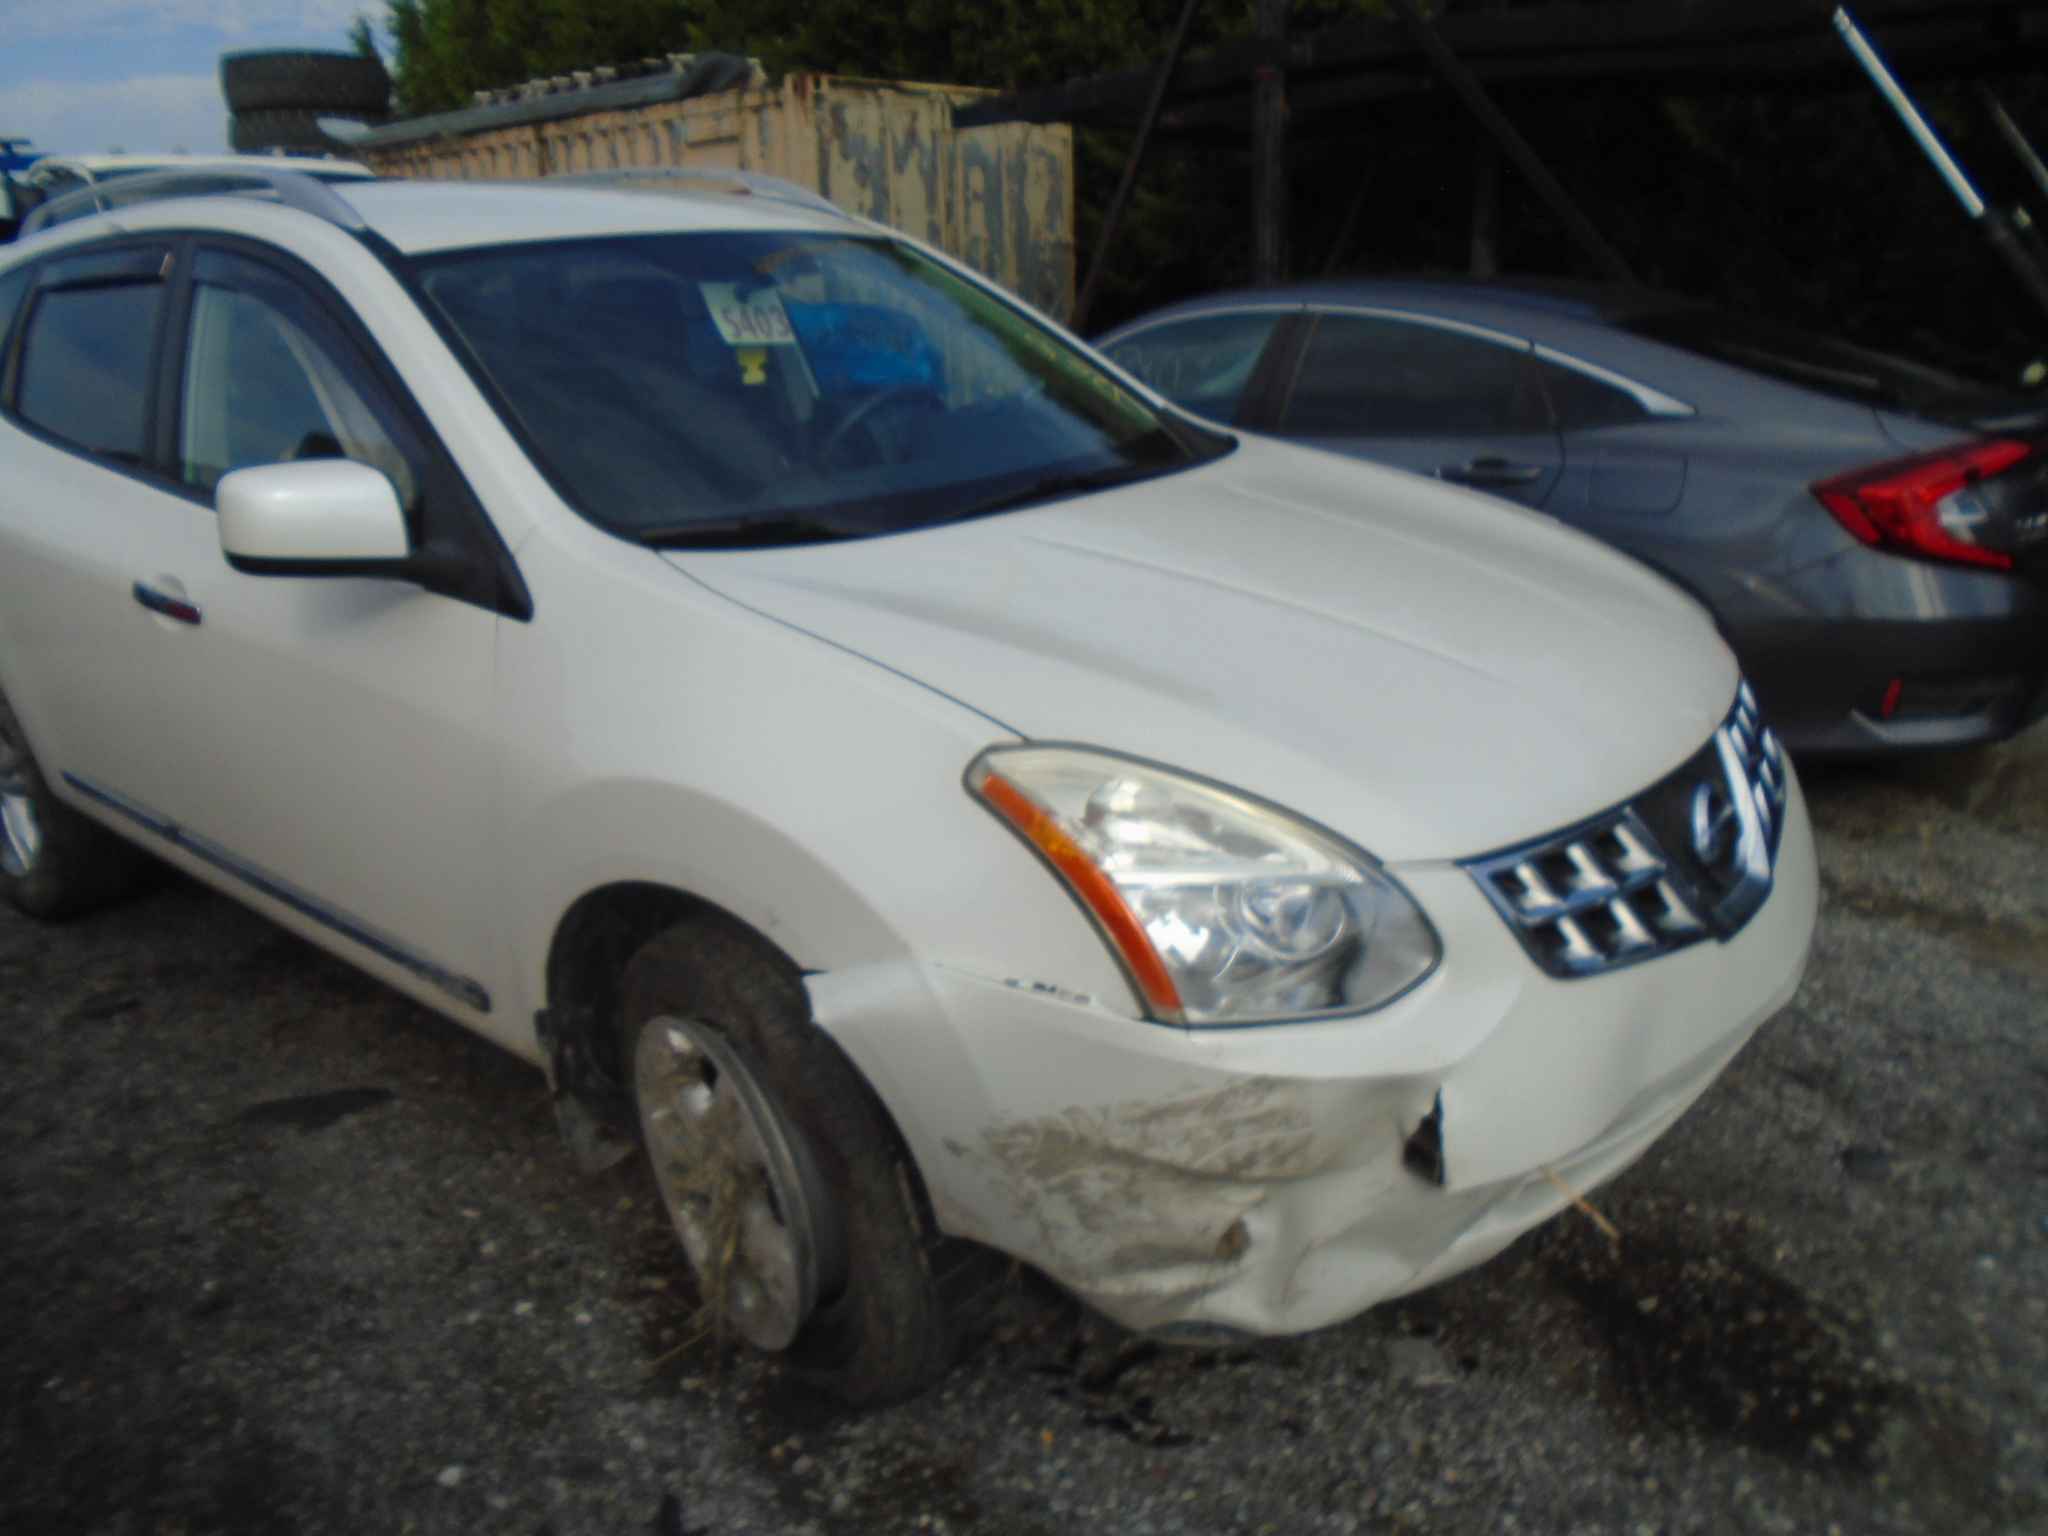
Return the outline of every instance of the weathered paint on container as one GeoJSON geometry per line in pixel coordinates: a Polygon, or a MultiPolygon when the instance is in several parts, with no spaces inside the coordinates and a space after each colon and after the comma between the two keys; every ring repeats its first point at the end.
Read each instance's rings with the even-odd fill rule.
{"type": "Polygon", "coordinates": [[[994,93],[961,87],[797,73],[774,85],[384,144],[368,141],[356,153],[381,175],[436,179],[519,179],[634,168],[696,168],[758,171],[815,189],[847,211],[886,223],[952,254],[1055,317],[1070,315],[1074,298],[1073,141],[1068,125],[1013,123],[959,130],[952,126],[953,107],[994,93]]]}

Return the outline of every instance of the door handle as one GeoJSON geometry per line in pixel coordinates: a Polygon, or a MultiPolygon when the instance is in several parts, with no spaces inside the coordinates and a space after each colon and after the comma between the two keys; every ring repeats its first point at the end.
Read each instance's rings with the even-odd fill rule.
{"type": "Polygon", "coordinates": [[[194,626],[200,625],[202,618],[200,609],[181,597],[174,596],[137,581],[131,590],[135,601],[146,609],[182,623],[194,626]]]}
{"type": "Polygon", "coordinates": [[[1530,484],[1540,479],[1545,472],[1543,466],[1517,463],[1498,457],[1487,456],[1474,459],[1465,464],[1440,466],[1437,471],[1438,478],[1457,483],[1479,486],[1510,486],[1530,484]]]}

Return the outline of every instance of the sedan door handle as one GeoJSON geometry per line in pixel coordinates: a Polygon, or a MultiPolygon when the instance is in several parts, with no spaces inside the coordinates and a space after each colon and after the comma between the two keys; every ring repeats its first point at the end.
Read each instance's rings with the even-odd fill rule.
{"type": "Polygon", "coordinates": [[[1541,478],[1545,472],[1543,466],[1516,463],[1503,458],[1488,456],[1475,459],[1465,464],[1440,466],[1437,471],[1438,478],[1457,483],[1478,486],[1505,486],[1530,484],[1541,478]]]}
{"type": "Polygon", "coordinates": [[[200,625],[202,618],[200,609],[181,597],[168,594],[137,580],[131,590],[135,601],[146,609],[182,623],[194,626],[200,625]]]}

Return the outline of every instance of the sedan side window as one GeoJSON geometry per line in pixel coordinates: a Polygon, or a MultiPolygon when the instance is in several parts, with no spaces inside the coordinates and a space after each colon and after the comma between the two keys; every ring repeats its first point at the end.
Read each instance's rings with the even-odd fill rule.
{"type": "Polygon", "coordinates": [[[162,284],[148,279],[46,289],[37,296],[26,322],[16,402],[16,411],[26,422],[72,445],[133,465],[144,462],[149,372],[162,284]]]}
{"type": "Polygon", "coordinates": [[[1227,424],[1234,419],[1261,356],[1283,313],[1271,311],[1206,315],[1150,327],[1107,348],[1108,356],[1177,405],[1202,416],[1227,424]]]}
{"type": "Polygon", "coordinates": [[[404,447],[394,412],[378,407],[375,385],[310,297],[257,263],[206,251],[196,264],[178,440],[178,475],[187,484],[210,492],[227,472],[240,468],[307,458],[346,457],[378,469],[390,479],[409,514],[418,508],[418,455],[404,447]]]}
{"type": "Polygon", "coordinates": [[[1312,437],[1500,435],[1546,429],[1547,414],[1527,371],[1523,350],[1439,327],[1400,320],[1353,315],[1323,315],[1308,344],[1279,427],[1286,435],[1312,437]]]}

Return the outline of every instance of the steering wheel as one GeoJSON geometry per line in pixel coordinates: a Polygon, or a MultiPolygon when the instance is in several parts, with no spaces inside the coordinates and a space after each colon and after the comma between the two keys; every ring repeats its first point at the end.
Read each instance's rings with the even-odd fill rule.
{"type": "Polygon", "coordinates": [[[830,465],[837,451],[855,427],[865,422],[885,405],[915,403],[928,411],[942,409],[938,400],[927,387],[919,385],[895,385],[882,388],[858,401],[827,431],[816,447],[819,463],[830,465]]]}

